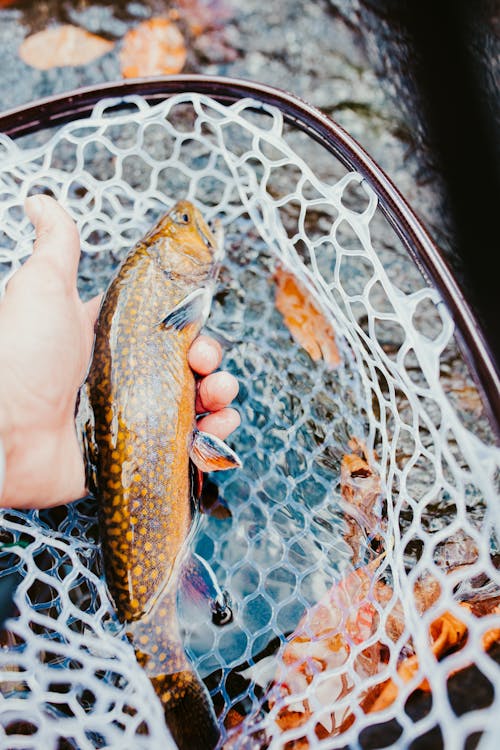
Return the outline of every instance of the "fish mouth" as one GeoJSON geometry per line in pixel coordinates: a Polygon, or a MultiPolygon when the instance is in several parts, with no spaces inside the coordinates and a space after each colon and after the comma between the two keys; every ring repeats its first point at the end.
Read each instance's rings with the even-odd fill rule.
{"type": "Polygon", "coordinates": [[[215,219],[210,226],[211,231],[215,241],[215,246],[213,256],[215,261],[221,261],[224,256],[224,230],[220,219],[215,219]]]}
{"type": "Polygon", "coordinates": [[[221,260],[224,254],[223,245],[223,228],[219,219],[216,219],[208,225],[210,236],[205,232],[203,227],[197,219],[195,219],[196,227],[199,234],[203,240],[207,248],[212,251],[214,261],[218,261],[221,260]]]}
{"type": "Polygon", "coordinates": [[[198,220],[199,219],[195,219],[195,222],[197,230],[199,234],[202,238],[206,246],[210,249],[215,249],[212,243],[210,238],[205,232],[203,228],[200,224],[198,220]]]}

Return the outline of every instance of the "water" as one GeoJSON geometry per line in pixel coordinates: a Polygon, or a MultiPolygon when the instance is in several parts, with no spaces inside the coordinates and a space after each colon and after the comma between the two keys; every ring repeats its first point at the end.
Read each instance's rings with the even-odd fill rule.
{"type": "MultiPolygon", "coordinates": [[[[272,640],[294,630],[299,615],[327,589],[336,574],[347,566],[352,552],[344,540],[346,524],[340,505],[339,466],[350,436],[363,437],[365,425],[357,405],[360,401],[356,376],[349,361],[336,370],[329,370],[323,362],[315,362],[294,342],[275,306],[275,285],[272,280],[276,262],[262,242],[244,228],[249,222],[244,217],[228,230],[226,241],[230,250],[220,278],[220,291],[215,300],[208,328],[231,338],[223,364],[241,381],[237,404],[243,423],[231,441],[243,463],[243,469],[216,477],[220,491],[233,513],[232,521],[205,520],[197,543],[201,554],[209,553],[219,579],[230,593],[237,611],[232,625],[225,627],[219,650],[211,653],[205,644],[194,651],[204,672],[219,666],[236,666],[256,655],[272,640]]],[[[188,641],[194,649],[196,636],[193,632],[188,641]]],[[[206,634],[205,623],[196,626],[206,634]]]]}

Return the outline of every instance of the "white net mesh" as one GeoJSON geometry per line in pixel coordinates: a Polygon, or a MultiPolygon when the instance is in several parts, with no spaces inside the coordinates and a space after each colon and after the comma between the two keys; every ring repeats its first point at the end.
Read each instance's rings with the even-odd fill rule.
{"type": "MultiPolygon", "coordinates": [[[[21,207],[26,196],[43,189],[61,201],[77,221],[83,244],[78,285],[84,297],[104,289],[120,259],[161,213],[180,197],[198,202],[207,220],[220,215],[225,226],[227,254],[209,326],[227,340],[224,366],[239,377],[242,425],[232,442],[244,463],[242,470],[213,478],[233,513],[229,520],[204,517],[193,545],[210,563],[233,603],[234,620],[223,628],[212,624],[209,611],[186,600],[179,602],[187,652],[211,691],[227,747],[255,748],[352,747],[474,747],[481,732],[494,737],[499,700],[498,679],[498,575],[494,563],[497,550],[499,453],[455,342],[453,322],[435,290],[427,286],[383,216],[372,188],[282,120],[279,110],[244,100],[227,107],[199,94],[185,93],[153,106],[139,97],[128,98],[129,109],[115,109],[116,101],[102,101],[88,118],[14,141],[0,136],[0,271],[3,285],[30,253],[33,235],[21,207]],[[278,265],[292,272],[311,292],[335,330],[342,362],[334,369],[312,359],[292,338],[275,304],[275,273],[278,265]],[[358,510],[367,496],[364,478],[383,505],[358,510]],[[346,478],[346,456],[357,456],[363,470],[346,478]],[[383,551],[378,565],[363,567],[383,551]]],[[[113,612],[102,577],[94,500],[88,498],[48,512],[3,511],[0,534],[0,570],[3,596],[14,593],[0,652],[0,746],[6,748],[155,748],[171,746],[160,707],[113,612]]]]}

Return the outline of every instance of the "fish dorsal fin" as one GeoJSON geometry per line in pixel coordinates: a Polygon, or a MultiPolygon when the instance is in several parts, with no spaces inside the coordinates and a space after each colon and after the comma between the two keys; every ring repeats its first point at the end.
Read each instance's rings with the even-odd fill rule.
{"type": "Polygon", "coordinates": [[[171,311],[162,322],[162,325],[167,328],[173,328],[180,331],[190,325],[195,324],[203,325],[209,316],[212,293],[208,287],[200,287],[182,299],[171,311]]]}
{"type": "Polygon", "coordinates": [[[191,459],[198,468],[205,472],[227,470],[241,467],[241,462],[236,454],[225,442],[210,434],[195,429],[193,434],[190,452],[191,459]]]}

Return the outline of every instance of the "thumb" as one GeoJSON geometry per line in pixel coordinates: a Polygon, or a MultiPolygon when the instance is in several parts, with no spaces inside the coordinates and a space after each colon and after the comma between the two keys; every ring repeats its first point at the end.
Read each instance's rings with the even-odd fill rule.
{"type": "Polygon", "coordinates": [[[93,327],[96,322],[103,299],[104,295],[101,293],[92,298],[84,303],[84,307],[93,327]]]}
{"type": "Polygon", "coordinates": [[[33,248],[33,252],[50,260],[58,269],[66,281],[71,284],[75,282],[80,252],[78,231],[74,222],[66,211],[51,197],[44,195],[34,195],[25,200],[25,212],[35,228],[36,239],[33,248]]]}

